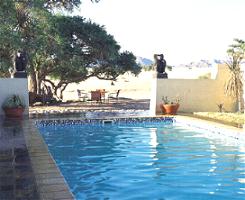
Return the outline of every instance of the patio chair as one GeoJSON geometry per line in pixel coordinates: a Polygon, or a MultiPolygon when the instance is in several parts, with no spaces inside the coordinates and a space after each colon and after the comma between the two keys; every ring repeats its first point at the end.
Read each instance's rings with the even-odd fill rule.
{"type": "Polygon", "coordinates": [[[77,89],[77,94],[80,101],[80,98],[83,102],[87,101],[85,100],[89,98],[87,93],[86,92],[82,92],[82,90],[77,89]]]}
{"type": "Polygon", "coordinates": [[[120,89],[116,91],[118,92],[109,93],[108,96],[108,102],[109,104],[109,100],[112,99],[116,99],[118,102],[119,92],[120,94],[120,90],[120,89]]]}

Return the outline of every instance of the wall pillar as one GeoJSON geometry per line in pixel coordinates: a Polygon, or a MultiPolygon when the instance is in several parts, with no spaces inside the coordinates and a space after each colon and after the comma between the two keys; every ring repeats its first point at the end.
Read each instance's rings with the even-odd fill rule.
{"type": "Polygon", "coordinates": [[[150,116],[155,116],[157,112],[156,110],[156,106],[157,102],[156,103],[157,95],[157,78],[155,77],[153,77],[151,85],[151,90],[150,105],[150,116]]]}

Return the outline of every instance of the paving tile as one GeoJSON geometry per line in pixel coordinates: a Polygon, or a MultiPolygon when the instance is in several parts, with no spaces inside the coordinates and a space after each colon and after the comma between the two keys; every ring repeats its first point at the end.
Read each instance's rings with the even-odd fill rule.
{"type": "Polygon", "coordinates": [[[0,118],[0,199],[7,200],[35,200],[39,199],[35,180],[30,161],[29,156],[28,150],[25,142],[25,138],[23,134],[22,123],[21,121],[11,120],[4,120],[0,118]]]}
{"type": "Polygon", "coordinates": [[[48,191],[53,192],[63,191],[67,191],[67,187],[63,184],[55,184],[53,185],[44,185],[41,187],[40,188],[40,192],[43,192],[44,193],[48,191]]]}
{"type": "Polygon", "coordinates": [[[0,199],[3,200],[11,200],[15,199],[15,195],[13,191],[14,190],[10,191],[1,191],[0,194],[0,199]]]}
{"type": "Polygon", "coordinates": [[[69,199],[74,199],[72,195],[71,195],[66,192],[54,192],[50,193],[40,193],[40,197],[44,199],[60,200],[69,199]]]}
{"type": "MultiPolygon", "coordinates": [[[[60,178],[60,174],[56,173],[57,174],[43,174],[39,175],[41,174],[37,175],[36,174],[36,178],[41,181],[45,180],[56,179],[60,178]]],[[[58,184],[58,182],[55,183],[58,184]]]]}

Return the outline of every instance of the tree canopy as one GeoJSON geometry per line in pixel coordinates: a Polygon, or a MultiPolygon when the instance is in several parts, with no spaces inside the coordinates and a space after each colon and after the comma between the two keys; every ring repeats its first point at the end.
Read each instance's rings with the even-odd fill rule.
{"type": "Polygon", "coordinates": [[[49,47],[49,55],[42,55],[44,60],[48,57],[52,59],[45,65],[39,65],[38,72],[40,79],[46,83],[50,83],[54,89],[56,96],[58,89],[64,90],[69,83],[80,82],[85,80],[90,77],[94,76],[100,79],[115,80],[119,75],[129,71],[133,72],[135,74],[139,74],[140,68],[135,62],[136,58],[132,53],[128,52],[119,53],[120,47],[112,36],[105,31],[104,27],[90,21],[86,21],[83,17],[74,16],[76,17],[58,16],[53,17],[52,35],[59,39],[54,40],[55,44],[52,45],[53,51],[49,47]],[[56,84],[51,80],[60,80],[56,84]]]}
{"type": "MultiPolygon", "coordinates": [[[[43,3],[44,7],[45,7],[49,9],[56,8],[64,8],[68,10],[71,10],[75,7],[73,6],[77,7],[83,2],[80,0],[42,0],[45,2],[43,3]]],[[[96,3],[100,1],[101,0],[89,0],[92,2],[96,2],[96,3]]]]}
{"type": "MultiPolygon", "coordinates": [[[[8,76],[10,72],[9,69],[14,67],[14,61],[16,53],[19,50],[26,52],[28,57],[28,66],[27,70],[31,81],[31,90],[36,94],[42,93],[43,86],[49,84],[52,88],[56,96],[62,97],[62,92],[66,87],[70,83],[83,81],[90,77],[95,76],[100,79],[115,80],[119,75],[129,71],[137,75],[140,71],[140,67],[136,63],[136,58],[131,52],[120,52],[120,47],[112,35],[108,34],[103,26],[87,20],[79,16],[69,16],[55,15],[51,10],[55,8],[62,8],[72,10],[74,6],[79,6],[82,0],[27,0],[17,1],[1,0],[0,5],[0,72],[2,76],[8,76]]],[[[92,2],[98,2],[98,0],[92,0],[92,2]]]]}

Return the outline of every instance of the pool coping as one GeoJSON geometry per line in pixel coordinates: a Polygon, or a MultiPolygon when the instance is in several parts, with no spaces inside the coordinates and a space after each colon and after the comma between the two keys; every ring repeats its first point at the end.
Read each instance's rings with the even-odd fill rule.
{"type": "MultiPolygon", "coordinates": [[[[38,130],[36,123],[42,119],[29,119],[23,120],[23,130],[26,143],[28,149],[31,162],[34,173],[36,179],[37,189],[41,199],[61,199],[66,200],[75,198],[71,192],[67,183],[64,177],[60,171],[48,149],[47,145],[38,130]]],[[[178,123],[185,123],[185,125],[202,129],[216,133],[223,136],[227,136],[236,140],[240,140],[245,143],[245,130],[234,127],[206,120],[188,116],[172,116],[160,115],[162,116],[140,117],[139,116],[133,117],[113,117],[90,119],[74,117],[60,118],[59,117],[44,119],[42,120],[49,121],[61,120],[65,121],[74,120],[81,121],[88,120],[100,120],[131,119],[136,119],[169,118],[174,119],[178,123]]]]}
{"type": "Polygon", "coordinates": [[[35,120],[30,119],[28,120],[23,120],[23,131],[26,142],[26,146],[27,146],[34,174],[36,180],[37,190],[39,194],[40,200],[45,200],[49,199],[56,200],[54,199],[61,200],[59,199],[66,200],[71,200],[75,199],[69,188],[68,184],[57,166],[52,156],[49,152],[47,146],[35,125],[35,120]]]}

